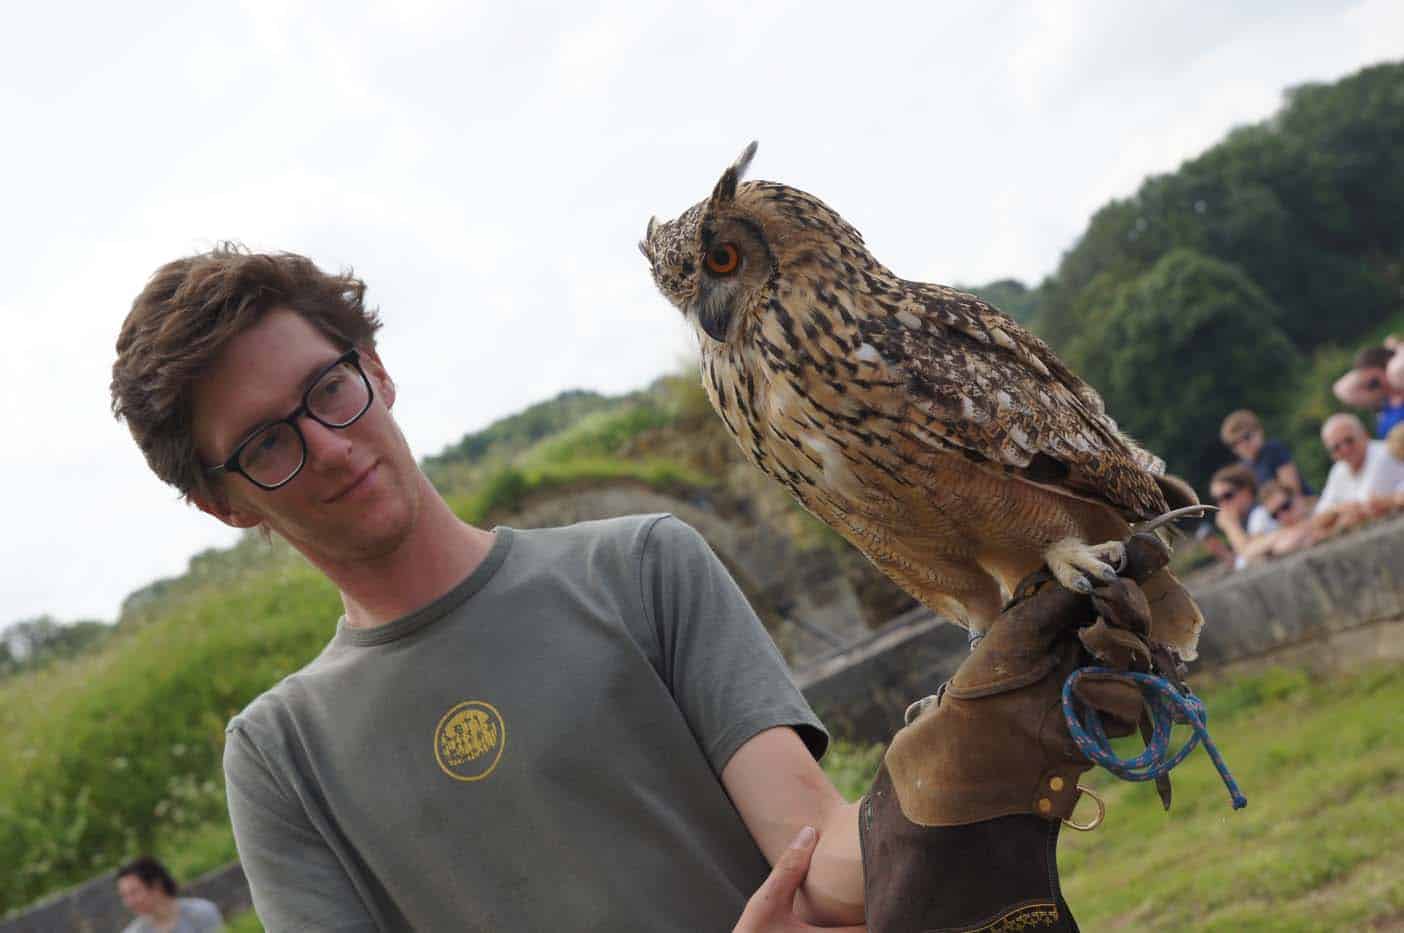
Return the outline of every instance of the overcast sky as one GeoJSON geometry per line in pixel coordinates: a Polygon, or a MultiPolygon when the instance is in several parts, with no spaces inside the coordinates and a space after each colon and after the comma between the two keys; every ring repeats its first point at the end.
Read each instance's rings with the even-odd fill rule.
{"type": "Polygon", "coordinates": [[[0,317],[6,332],[0,344],[0,625],[47,612],[64,619],[113,618],[124,595],[158,577],[180,573],[193,552],[233,541],[233,532],[185,506],[152,476],[107,402],[114,339],[132,298],[158,264],[226,239],[307,254],[326,268],[355,267],[383,315],[382,354],[400,390],[396,413],[418,456],[434,453],[471,431],[568,388],[626,392],[679,365],[691,344],[678,316],[656,293],[635,246],[651,213],[669,218],[703,196],[749,139],[762,143],[751,173],[815,192],[862,230],[876,256],[905,277],[969,285],[1011,275],[1032,284],[1051,272],[1097,207],[1213,144],[1233,126],[1269,117],[1289,85],[1338,79],[1368,64],[1404,57],[1404,5],[1397,1],[1231,3],[1026,2],[1022,3],[454,3],[318,4],[259,0],[216,4],[28,4],[8,8],[0,36],[0,317]]]}

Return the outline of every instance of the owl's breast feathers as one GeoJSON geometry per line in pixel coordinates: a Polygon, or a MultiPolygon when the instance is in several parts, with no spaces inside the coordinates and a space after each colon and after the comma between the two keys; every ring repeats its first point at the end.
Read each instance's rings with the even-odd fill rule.
{"type": "Polygon", "coordinates": [[[1080,380],[1035,336],[976,297],[949,288],[897,279],[861,248],[848,248],[841,239],[817,239],[792,250],[772,287],[733,342],[704,346],[703,377],[714,405],[750,460],[827,520],[857,511],[873,518],[896,518],[919,496],[934,507],[969,484],[943,482],[943,474],[978,472],[1033,485],[1111,508],[1131,521],[1162,513],[1168,506],[1156,479],[1164,464],[1120,434],[1095,391],[1080,380]]]}

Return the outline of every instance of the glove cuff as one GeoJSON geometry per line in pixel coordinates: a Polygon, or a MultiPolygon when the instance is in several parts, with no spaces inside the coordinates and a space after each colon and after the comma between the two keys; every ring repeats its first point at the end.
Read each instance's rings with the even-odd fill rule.
{"type": "Polygon", "coordinates": [[[859,831],[865,875],[866,928],[874,933],[909,933],[916,930],[940,933],[1010,930],[1074,933],[1078,930],[1060,890],[1055,850],[1061,823],[1024,814],[1009,815],[958,826],[920,826],[905,818],[885,766],[860,806],[859,831]]]}

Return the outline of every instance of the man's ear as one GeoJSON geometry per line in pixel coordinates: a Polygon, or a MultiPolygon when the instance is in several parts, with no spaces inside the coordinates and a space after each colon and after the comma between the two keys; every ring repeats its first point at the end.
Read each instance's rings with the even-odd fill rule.
{"type": "Polygon", "coordinates": [[[392,408],[396,397],[396,388],[376,350],[370,347],[357,347],[361,357],[362,366],[375,389],[377,396],[383,400],[387,409],[392,408]]]}
{"type": "Polygon", "coordinates": [[[232,527],[244,529],[256,527],[262,523],[262,518],[254,513],[229,504],[224,496],[216,492],[206,495],[192,491],[190,498],[197,508],[232,527]]]}

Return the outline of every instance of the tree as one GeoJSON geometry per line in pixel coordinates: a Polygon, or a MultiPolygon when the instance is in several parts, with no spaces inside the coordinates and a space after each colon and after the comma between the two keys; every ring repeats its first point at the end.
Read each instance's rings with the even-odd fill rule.
{"type": "Polygon", "coordinates": [[[1101,330],[1102,343],[1092,362],[1094,382],[1103,392],[1110,411],[1124,429],[1166,460],[1169,469],[1202,488],[1212,470],[1232,459],[1218,437],[1219,424],[1231,409],[1252,408],[1269,424],[1275,421],[1299,373],[1302,358],[1277,325],[1282,312],[1260,288],[1235,267],[1188,249],[1177,249],[1164,256],[1145,274],[1121,288],[1101,330]]]}

